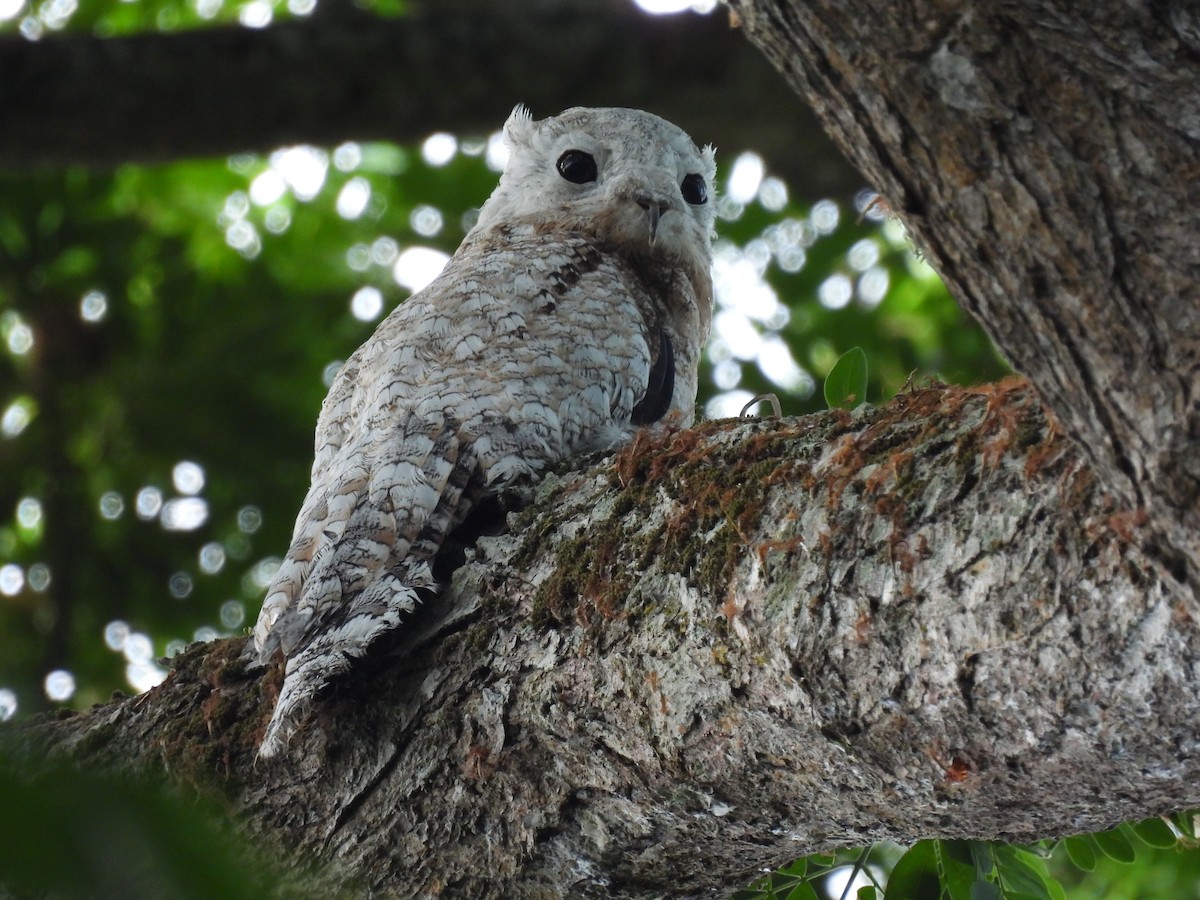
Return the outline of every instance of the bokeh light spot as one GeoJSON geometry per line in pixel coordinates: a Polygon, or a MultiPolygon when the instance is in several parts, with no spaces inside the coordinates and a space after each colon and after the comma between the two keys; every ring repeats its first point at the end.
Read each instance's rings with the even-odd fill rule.
{"type": "Polygon", "coordinates": [[[264,217],[264,224],[267,230],[273,234],[281,234],[287,230],[290,226],[292,221],[292,216],[290,210],[282,206],[272,206],[266,213],[264,217]]]}
{"type": "Polygon", "coordinates": [[[113,620],[106,625],[104,631],[104,640],[107,647],[113,651],[120,652],[124,651],[125,643],[131,632],[131,630],[127,623],[122,620],[113,620]]]}
{"type": "Polygon", "coordinates": [[[238,190],[228,196],[217,218],[218,226],[227,227],[233,223],[241,220],[249,213],[251,206],[249,196],[246,192],[238,190]]]}
{"type": "Polygon", "coordinates": [[[199,569],[205,574],[212,575],[219,573],[224,567],[226,559],[226,553],[224,547],[218,542],[209,542],[200,549],[198,556],[199,569]]]}
{"type": "Polygon", "coordinates": [[[734,357],[745,360],[752,360],[757,354],[762,341],[761,335],[746,316],[739,311],[726,309],[717,313],[713,320],[714,331],[722,337],[734,357]]]}
{"type": "Polygon", "coordinates": [[[241,7],[238,14],[238,20],[244,26],[250,28],[264,28],[270,24],[273,18],[273,9],[270,0],[252,0],[241,7]]]}
{"type": "Polygon", "coordinates": [[[25,497],[18,501],[16,509],[16,520],[21,527],[30,530],[36,529],[42,524],[43,512],[42,505],[38,499],[31,497],[25,497]]]}
{"type": "Polygon", "coordinates": [[[363,286],[356,291],[351,300],[350,307],[353,316],[362,321],[372,321],[378,318],[383,308],[383,295],[378,289],[372,286],[363,286]]]}
{"type": "Polygon", "coordinates": [[[135,510],[138,517],[144,520],[150,520],[156,518],[161,510],[163,503],[162,490],[152,486],[145,486],[138,491],[135,502],[135,510]]]}
{"type": "Polygon", "coordinates": [[[716,387],[721,390],[730,390],[736,387],[740,383],[742,376],[742,368],[740,364],[732,360],[728,359],[716,364],[713,368],[712,379],[716,387]]]}
{"type": "Polygon", "coordinates": [[[173,467],[172,474],[173,484],[176,490],[185,495],[194,495],[203,490],[205,483],[205,474],[203,468],[197,463],[185,460],[178,463],[173,467]]]}
{"type": "Polygon", "coordinates": [[[36,407],[31,398],[22,396],[15,399],[5,410],[0,419],[0,433],[6,438],[14,438],[21,434],[33,419],[36,407]]]}
{"type": "Polygon", "coordinates": [[[76,685],[74,677],[71,672],[63,669],[58,669],[47,674],[44,680],[44,691],[49,700],[59,702],[66,701],[74,694],[76,685]]]}
{"type": "Polygon", "coordinates": [[[49,0],[38,7],[37,14],[41,21],[47,29],[56,30],[64,28],[78,7],[77,0],[49,0]]]}
{"type": "Polygon", "coordinates": [[[283,177],[293,194],[298,200],[306,202],[311,200],[319,194],[325,182],[329,161],[328,153],[318,148],[306,145],[300,145],[273,152],[269,157],[271,166],[283,177]]]}
{"type": "Polygon", "coordinates": [[[357,272],[362,272],[366,270],[370,267],[372,260],[370,247],[362,243],[358,243],[350,247],[346,253],[346,263],[351,270],[357,272]]]}
{"type": "Polygon", "coordinates": [[[240,220],[230,224],[225,233],[226,243],[231,247],[247,258],[252,259],[258,256],[262,248],[261,239],[256,229],[249,221],[240,220]]]}
{"type": "Polygon", "coordinates": [[[848,305],[853,295],[853,287],[849,278],[842,274],[835,274],[825,280],[818,289],[818,299],[822,306],[832,310],[842,309],[848,305]]]}
{"type": "Polygon", "coordinates": [[[501,132],[495,132],[488,136],[484,158],[487,166],[492,172],[503,172],[510,154],[510,150],[501,132]]]}
{"type": "Polygon", "coordinates": [[[890,281],[889,273],[885,267],[875,266],[863,273],[858,282],[857,289],[857,296],[867,308],[872,308],[878,305],[883,300],[887,293],[890,281]]]}
{"type": "Polygon", "coordinates": [[[443,217],[441,211],[434,207],[426,204],[422,204],[415,207],[410,216],[410,224],[414,231],[424,237],[432,237],[438,234],[443,226],[443,217]]]}
{"type": "Polygon", "coordinates": [[[162,683],[167,674],[166,670],[152,663],[142,663],[132,664],[126,666],[125,675],[127,682],[139,693],[145,692],[162,683]]]}
{"type": "Polygon", "coordinates": [[[187,531],[194,530],[204,524],[208,517],[208,507],[206,502],[199,498],[188,497],[184,498],[173,499],[165,503],[162,509],[160,518],[163,528],[169,531],[187,531]]]}
{"type": "Polygon", "coordinates": [[[363,156],[361,146],[354,142],[347,142],[336,147],[333,153],[333,165],[341,172],[348,173],[357,169],[362,162],[363,156]]]}
{"type": "Polygon", "coordinates": [[[193,592],[194,582],[191,576],[185,572],[176,572],[169,577],[168,582],[168,590],[172,597],[176,599],[186,599],[193,592]]]}
{"type": "Polygon", "coordinates": [[[771,212],[780,212],[785,208],[788,202],[789,194],[786,184],[780,179],[775,177],[768,177],[763,180],[758,192],[758,200],[765,209],[771,212]]]}
{"type": "Polygon", "coordinates": [[[258,206],[263,207],[276,203],[285,193],[287,189],[287,183],[282,175],[273,168],[268,168],[257,175],[251,183],[248,191],[251,202],[258,206]]]}
{"type": "Polygon", "coordinates": [[[29,325],[14,315],[14,319],[6,330],[5,339],[9,350],[13,355],[22,356],[27,354],[33,348],[34,342],[33,332],[29,325]]]}
{"type": "Polygon", "coordinates": [[[443,132],[431,134],[423,143],[421,149],[421,156],[427,164],[434,167],[442,167],[451,161],[457,152],[457,140],[453,135],[443,132]]]}
{"type": "Polygon", "coordinates": [[[257,532],[262,524],[262,514],[260,509],[255,506],[250,505],[242,507],[238,512],[237,517],[237,524],[240,531],[247,534],[251,534],[257,532]]]}
{"type": "Polygon", "coordinates": [[[860,272],[866,271],[878,262],[880,255],[879,248],[876,242],[868,237],[856,242],[847,253],[847,261],[851,268],[860,272]]]}
{"type": "Polygon", "coordinates": [[[99,511],[101,516],[107,520],[114,520],[119,518],[124,512],[124,501],[121,495],[114,491],[109,491],[102,495],[99,500],[99,511]]]}
{"type": "Polygon", "coordinates": [[[25,574],[20,565],[10,563],[0,567],[0,593],[9,596],[14,596],[23,590],[25,582],[25,574]]]}
{"type": "Polygon", "coordinates": [[[777,262],[780,269],[785,272],[791,274],[798,272],[803,268],[807,260],[807,253],[801,246],[790,245],[781,249],[778,255],[777,262]]]}
{"type": "Polygon", "coordinates": [[[450,256],[442,251],[427,247],[410,247],[402,252],[397,259],[393,271],[393,276],[398,284],[414,292],[419,291],[433,281],[444,268],[450,256]]]}
{"type": "Polygon", "coordinates": [[[399,246],[395,239],[384,235],[373,242],[370,249],[372,262],[381,266],[390,266],[394,264],[399,255],[399,246]]]}
{"type": "Polygon", "coordinates": [[[12,718],[18,710],[18,700],[15,692],[7,688],[0,688],[0,722],[6,721],[12,718]]]}
{"type": "Polygon", "coordinates": [[[818,233],[823,235],[832,233],[837,228],[840,218],[840,209],[837,203],[831,200],[822,200],[813,205],[810,216],[812,225],[818,233]]]}
{"type": "Polygon", "coordinates": [[[247,574],[245,587],[248,593],[254,594],[266,590],[281,566],[281,558],[272,556],[261,560],[253,566],[247,574]]]}
{"type": "Polygon", "coordinates": [[[765,173],[763,158],[756,153],[746,152],[739,155],[735,160],[730,171],[727,190],[725,196],[742,206],[754,199],[757,194],[765,173]]]}
{"type": "Polygon", "coordinates": [[[26,4],[24,0],[0,0],[0,21],[7,21],[16,18],[24,9],[26,4]]]}
{"type": "Polygon", "coordinates": [[[332,385],[334,380],[344,364],[344,360],[334,360],[327,364],[322,371],[321,382],[327,389],[332,385]]]}
{"type": "Polygon", "coordinates": [[[122,651],[128,662],[136,664],[149,663],[153,655],[153,647],[152,642],[148,635],[140,632],[130,632],[122,644],[122,651]]]}
{"type": "Polygon", "coordinates": [[[86,322],[95,323],[104,319],[107,313],[107,296],[100,290],[90,290],[82,297],[80,303],[80,316],[86,322]]]}
{"type": "Polygon", "coordinates": [[[815,382],[811,375],[796,362],[786,342],[776,336],[763,341],[757,360],[759,368],[768,379],[784,390],[806,396],[810,395],[815,389],[815,382]]]}
{"type": "Polygon", "coordinates": [[[371,198],[371,188],[370,183],[366,178],[356,176],[345,183],[339,193],[335,205],[338,215],[347,220],[354,220],[360,217],[366,209],[371,198]]]}
{"type": "Polygon", "coordinates": [[[715,419],[737,417],[741,411],[754,395],[748,391],[742,389],[738,389],[715,395],[705,405],[705,418],[715,419]]]}
{"type": "Polygon", "coordinates": [[[45,591],[49,586],[51,582],[51,572],[49,566],[43,563],[36,563],[29,567],[27,574],[27,584],[33,590],[40,593],[45,591]]]}
{"type": "Polygon", "coordinates": [[[219,615],[222,624],[225,628],[232,631],[242,626],[245,619],[245,605],[239,601],[230,599],[221,605],[219,615]]]}

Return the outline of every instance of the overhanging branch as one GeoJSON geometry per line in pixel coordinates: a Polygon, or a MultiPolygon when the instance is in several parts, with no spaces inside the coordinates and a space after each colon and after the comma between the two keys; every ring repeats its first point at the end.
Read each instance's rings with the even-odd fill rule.
{"type": "Polygon", "coordinates": [[[680,124],[700,141],[717,145],[726,159],[747,148],[764,154],[772,170],[788,179],[797,196],[847,194],[863,185],[764,59],[719,16],[652,17],[608,4],[541,5],[533,8],[482,3],[388,19],[322,3],[336,11],[259,30],[234,26],[113,38],[64,35],[35,42],[0,37],[0,170],[69,165],[107,166],[267,150],[298,142],[332,145],[348,140],[420,141],[435,130],[484,136],[498,128],[517,101],[527,103],[541,117],[575,105],[647,107],[680,124]]]}

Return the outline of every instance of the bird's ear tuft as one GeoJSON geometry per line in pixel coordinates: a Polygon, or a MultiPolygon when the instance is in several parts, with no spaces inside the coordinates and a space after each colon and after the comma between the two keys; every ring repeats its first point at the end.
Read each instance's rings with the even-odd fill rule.
{"type": "Polygon", "coordinates": [[[715,154],[716,148],[711,144],[707,144],[702,148],[701,157],[707,168],[706,179],[710,184],[715,180],[716,170],[715,154]]]}
{"type": "Polygon", "coordinates": [[[528,146],[531,141],[531,134],[533,129],[532,116],[528,107],[523,104],[519,104],[514,107],[505,124],[503,131],[506,142],[510,149],[519,146],[528,146]]]}

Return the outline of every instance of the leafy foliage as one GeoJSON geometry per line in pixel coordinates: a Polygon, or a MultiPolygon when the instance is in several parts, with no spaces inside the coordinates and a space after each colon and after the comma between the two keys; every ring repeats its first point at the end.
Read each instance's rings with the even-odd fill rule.
{"type": "Polygon", "coordinates": [[[790,900],[847,897],[853,889],[856,897],[884,900],[1084,900],[1101,896],[1107,898],[1200,897],[1196,876],[1200,867],[1200,854],[1180,852],[1197,847],[1195,812],[1118,825],[1109,831],[1044,841],[1026,847],[984,841],[932,839],[921,841],[899,854],[895,845],[878,844],[863,850],[843,849],[833,854],[818,854],[797,860],[736,895],[734,900],[790,900]],[[1125,868],[1143,869],[1137,878],[1125,868]],[[843,877],[832,881],[830,875],[839,871],[843,877]]]}
{"type": "Polygon", "coordinates": [[[227,828],[220,828],[217,810],[205,804],[187,802],[145,782],[81,772],[62,766],[39,766],[36,771],[26,762],[0,756],[0,784],[4,785],[0,814],[0,866],[5,886],[21,896],[94,897],[171,897],[180,900],[207,900],[218,897],[236,900],[275,895],[283,875],[264,859],[251,860],[227,828]]]}
{"type": "Polygon", "coordinates": [[[861,348],[856,346],[845,352],[837,361],[826,377],[824,384],[824,398],[830,408],[852,409],[865,401],[868,379],[868,361],[865,353],[861,348]]]}

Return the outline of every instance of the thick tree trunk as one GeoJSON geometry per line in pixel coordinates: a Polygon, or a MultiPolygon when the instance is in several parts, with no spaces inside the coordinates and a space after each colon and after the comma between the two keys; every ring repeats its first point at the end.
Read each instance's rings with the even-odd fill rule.
{"type": "Polygon", "coordinates": [[[717,144],[726,159],[752,148],[803,197],[848,194],[863,187],[861,179],[832,148],[809,110],[799,103],[770,66],[721,16],[649,17],[627,4],[599,0],[513,5],[458,0],[450,9],[440,0],[423,12],[389,20],[324,0],[313,17],[256,30],[237,26],[116,38],[69,36],[34,41],[0,37],[0,171],[71,164],[101,166],[273,149],[298,142],[332,145],[349,140],[389,140],[415,144],[435,130],[482,136],[497,130],[516,102],[528,103],[539,117],[576,105],[635,105],[662,114],[702,140],[717,144]]]}
{"type": "Polygon", "coordinates": [[[241,670],[238,640],[191,649],[165,684],[147,695],[25,730],[24,738],[57,755],[196,782],[225,795],[250,827],[305,859],[330,859],[365,887],[402,896],[557,897],[724,896],[762,871],[810,851],[882,838],[910,841],[932,834],[1028,841],[1200,803],[1200,632],[1188,606],[1172,600],[1137,547],[1130,516],[1111,504],[1068,440],[1048,426],[1032,390],[1016,381],[974,390],[936,387],[901,395],[882,408],[775,422],[720,422],[640,440],[614,458],[550,478],[509,535],[482,539],[443,597],[422,612],[397,658],[335,691],[280,762],[252,764],[275,680],[241,670]]]}
{"type": "Polygon", "coordinates": [[[1147,549],[1169,575],[1195,597],[1200,586],[1200,229],[1200,17],[1193,3],[1025,0],[988,3],[895,3],[879,0],[732,0],[749,35],[815,109],[835,141],[885,197],[962,304],[975,313],[1017,369],[1028,376],[1108,485],[1148,520],[1147,549]]]}

